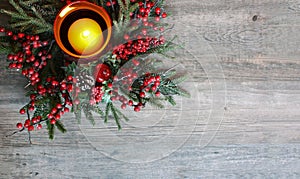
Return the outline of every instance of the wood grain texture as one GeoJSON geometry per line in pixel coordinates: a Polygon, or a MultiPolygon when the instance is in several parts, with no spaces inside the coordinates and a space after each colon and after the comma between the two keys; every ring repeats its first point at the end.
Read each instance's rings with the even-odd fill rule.
{"type": "MultiPolygon", "coordinates": [[[[194,95],[192,99],[182,101],[181,106],[158,112],[158,121],[146,121],[150,116],[134,117],[129,123],[123,123],[125,129],[119,132],[115,130],[113,122],[104,125],[99,119],[96,127],[83,124],[79,125],[72,115],[66,115],[63,120],[68,129],[68,133],[64,134],[57,133],[55,141],[48,141],[46,130],[33,133],[33,145],[28,145],[26,132],[12,137],[4,137],[15,129],[15,123],[24,119],[17,112],[27,100],[23,95],[26,82],[17,72],[5,70],[5,61],[3,56],[0,65],[0,178],[300,178],[300,47],[300,3],[296,0],[227,0],[221,1],[169,0],[167,9],[173,13],[167,21],[176,25],[171,33],[179,35],[179,42],[185,42],[185,51],[175,53],[182,67],[192,76],[185,85],[194,95]],[[135,153],[138,157],[140,163],[129,163],[135,153]],[[177,113],[184,109],[183,114],[177,113]]],[[[7,22],[0,15],[2,24],[7,22]]],[[[0,7],[6,7],[7,3],[1,3],[0,7]]]]}

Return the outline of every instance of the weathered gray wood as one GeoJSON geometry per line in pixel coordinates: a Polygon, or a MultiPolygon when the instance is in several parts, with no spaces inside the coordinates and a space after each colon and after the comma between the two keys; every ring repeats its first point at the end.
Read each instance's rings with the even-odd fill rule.
{"type": "MultiPolygon", "coordinates": [[[[68,129],[68,134],[57,133],[55,141],[48,141],[46,131],[33,132],[33,145],[28,145],[26,132],[12,137],[4,137],[14,129],[16,122],[23,120],[17,111],[27,101],[23,94],[26,81],[15,72],[4,70],[4,61],[0,61],[0,174],[1,178],[179,178],[300,178],[300,171],[300,63],[300,20],[299,16],[300,4],[298,0],[275,0],[257,1],[232,0],[220,1],[171,0],[167,2],[168,9],[172,14],[168,21],[176,24],[172,32],[179,35],[179,42],[185,42],[185,50],[176,54],[183,69],[189,72],[191,78],[185,85],[193,94],[193,98],[182,100],[181,106],[160,111],[152,110],[158,114],[149,117],[146,109],[142,114],[143,118],[132,116],[132,121],[123,124],[125,128],[119,132],[115,129],[113,121],[104,125],[99,119],[95,128],[84,122],[79,126],[72,115],[66,115],[63,119],[68,129]],[[183,117],[178,112],[183,111],[183,117]],[[169,115],[162,117],[168,111],[169,115]]],[[[8,5],[0,3],[0,7],[8,5]]]]}

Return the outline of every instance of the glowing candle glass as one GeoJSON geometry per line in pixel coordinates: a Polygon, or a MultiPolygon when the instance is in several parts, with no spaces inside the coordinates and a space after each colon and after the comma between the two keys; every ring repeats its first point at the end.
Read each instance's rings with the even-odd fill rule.
{"type": "Polygon", "coordinates": [[[103,7],[101,7],[86,1],[77,1],[67,5],[60,11],[56,17],[54,24],[54,36],[59,47],[67,54],[77,58],[87,58],[92,57],[100,53],[104,50],[108,43],[110,39],[112,31],[111,26],[111,21],[110,17],[103,7]]]}

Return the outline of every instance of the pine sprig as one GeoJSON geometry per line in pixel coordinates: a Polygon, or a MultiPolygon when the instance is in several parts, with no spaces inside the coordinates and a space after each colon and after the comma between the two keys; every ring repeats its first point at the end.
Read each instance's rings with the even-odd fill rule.
{"type": "Polygon", "coordinates": [[[115,107],[112,105],[110,105],[111,110],[114,117],[114,118],[119,130],[121,129],[120,118],[117,112],[115,107]]]}
{"type": "Polygon", "coordinates": [[[95,120],[91,111],[92,111],[93,107],[89,104],[84,104],[82,107],[82,109],[86,117],[94,127],[95,123],[96,124],[95,120]]]}
{"type": "Polygon", "coordinates": [[[46,32],[51,32],[52,30],[52,25],[46,22],[40,13],[36,11],[35,6],[31,7],[31,12],[36,16],[34,17],[30,16],[29,13],[25,12],[22,7],[13,0],[9,0],[9,3],[14,7],[17,12],[10,11],[2,9],[1,8],[0,13],[3,13],[8,15],[11,16],[12,19],[14,19],[14,22],[11,23],[11,27],[16,28],[14,29],[19,29],[22,31],[23,31],[32,27],[32,32],[36,34],[40,34],[46,32]]]}
{"type": "Polygon", "coordinates": [[[109,115],[109,111],[110,113],[112,103],[110,102],[108,102],[105,109],[104,122],[107,123],[108,121],[109,115]]]}
{"type": "Polygon", "coordinates": [[[49,139],[53,140],[54,138],[54,131],[55,129],[53,124],[51,124],[49,120],[47,121],[46,122],[48,131],[49,139]]]}
{"type": "Polygon", "coordinates": [[[61,121],[56,121],[55,125],[60,132],[64,133],[68,132],[67,131],[65,127],[61,121]]]}

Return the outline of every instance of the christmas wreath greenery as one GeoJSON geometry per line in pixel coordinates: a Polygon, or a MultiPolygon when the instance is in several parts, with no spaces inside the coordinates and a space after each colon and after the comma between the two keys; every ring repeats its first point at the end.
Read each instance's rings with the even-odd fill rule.
{"type": "Polygon", "coordinates": [[[7,55],[10,69],[17,69],[30,81],[26,87],[30,102],[20,109],[21,114],[27,115],[23,123],[17,123],[18,132],[26,130],[30,132],[36,129],[41,129],[43,125],[47,126],[50,139],[54,138],[54,128],[62,132],[67,132],[60,119],[63,114],[70,111],[74,112],[76,118],[80,120],[82,111],[90,122],[95,125],[93,113],[99,113],[106,123],[111,115],[120,130],[120,119],[129,120],[122,112],[126,107],[138,112],[148,103],[163,108],[163,101],[168,101],[171,105],[176,105],[174,95],[188,97],[189,93],[182,89],[177,85],[185,80],[185,76],[178,75],[173,68],[163,70],[159,68],[164,61],[154,58],[149,58],[150,54],[159,54],[168,57],[167,52],[179,47],[171,40],[167,41],[163,35],[168,24],[162,23],[160,19],[168,17],[164,7],[164,0],[104,0],[82,1],[46,0],[42,1],[36,0],[18,1],[8,0],[14,8],[13,12],[2,8],[0,12],[11,16],[9,25],[0,28],[0,53],[7,55]],[[121,68],[130,62],[130,68],[121,68]],[[116,105],[119,100],[120,107],[116,105]]]}

